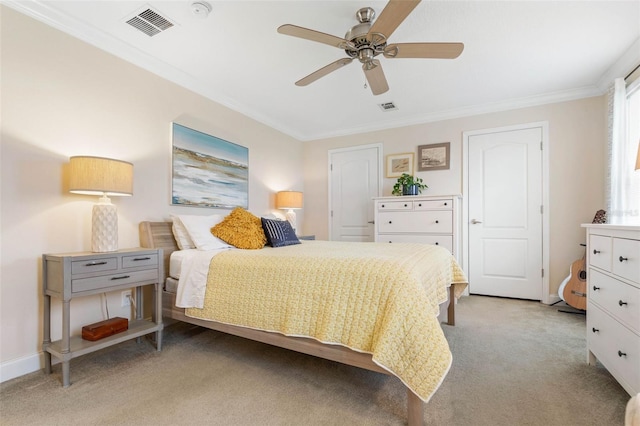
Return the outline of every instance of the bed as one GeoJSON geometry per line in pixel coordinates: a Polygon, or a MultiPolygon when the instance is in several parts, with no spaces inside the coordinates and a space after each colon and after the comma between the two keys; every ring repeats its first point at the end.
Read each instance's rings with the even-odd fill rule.
{"type": "MultiPolygon", "coordinates": [[[[451,364],[451,354],[437,319],[438,306],[448,300],[448,324],[455,324],[455,301],[466,288],[466,278],[450,254],[451,272],[444,275],[449,282],[440,282],[435,286],[428,300],[414,297],[404,300],[402,286],[381,278],[380,290],[369,283],[377,281],[370,276],[378,269],[393,268],[393,263],[386,266],[387,258],[361,266],[357,273],[352,274],[353,259],[341,264],[342,250],[352,250],[354,244],[360,244],[357,256],[367,261],[368,251],[389,250],[378,243],[349,243],[306,241],[295,247],[255,250],[228,250],[222,255],[216,255],[211,262],[207,285],[217,290],[207,289],[203,307],[180,308],[176,306],[175,278],[170,273],[177,263],[174,256],[172,269],[172,254],[181,254],[172,227],[172,222],[142,222],[139,227],[141,247],[163,249],[164,267],[166,278],[163,296],[163,317],[181,321],[357,367],[398,377],[407,388],[407,420],[410,425],[422,425],[424,405],[439,386],[446,375],[451,364]],[[328,320],[329,326],[316,326],[325,323],[315,318],[291,319],[291,297],[281,297],[278,292],[289,292],[289,284],[269,286],[274,270],[286,264],[286,258],[292,258],[294,264],[307,265],[307,273],[314,276],[315,282],[305,287],[306,291],[322,287],[328,273],[331,277],[364,276],[367,290],[348,290],[325,310],[316,314],[323,318],[336,317],[350,326],[335,327],[336,321],[328,320]],[[414,315],[403,311],[393,315],[385,312],[414,303],[414,299],[433,305],[428,309],[421,309],[414,322],[406,321],[414,315]],[[274,319],[255,318],[256,297],[272,312],[278,312],[274,319]],[[370,320],[376,330],[372,343],[369,333],[359,333],[360,323],[366,324],[370,320]],[[361,310],[359,305],[378,306],[375,314],[350,315],[361,310]],[[253,307],[237,316],[239,309],[232,306],[234,299],[244,298],[242,305],[253,307]],[[237,265],[254,265],[266,271],[237,277],[252,268],[237,265]],[[241,279],[249,280],[246,291],[234,282],[241,279]],[[224,284],[234,280],[232,290],[221,288],[224,284]],[[260,288],[268,286],[268,293],[259,294],[260,288]],[[211,318],[211,312],[216,312],[219,317],[211,318]],[[361,293],[370,295],[362,300],[361,293]],[[385,316],[393,319],[380,321],[385,316]],[[391,329],[391,333],[379,330],[391,329]]],[[[404,253],[412,264],[422,263],[419,251],[414,245],[406,245],[404,253]]],[[[312,307],[328,296],[314,293],[312,307]]],[[[344,290],[331,287],[326,290],[333,294],[341,294],[344,290]]],[[[291,269],[285,275],[297,275],[297,269],[291,269]]],[[[398,251],[404,245],[394,245],[398,251]]],[[[295,296],[296,303],[303,298],[295,296]]]]}

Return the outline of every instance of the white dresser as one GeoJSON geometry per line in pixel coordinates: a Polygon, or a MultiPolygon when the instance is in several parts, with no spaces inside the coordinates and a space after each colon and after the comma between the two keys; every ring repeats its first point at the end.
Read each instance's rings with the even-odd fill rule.
{"type": "Polygon", "coordinates": [[[587,269],[588,294],[587,317],[587,347],[588,363],[594,365],[597,359],[604,365],[629,394],[634,395],[640,392],[640,226],[631,226],[600,224],[585,224],[587,235],[587,269]]]}
{"type": "Polygon", "coordinates": [[[443,246],[451,251],[458,261],[460,261],[460,195],[444,195],[442,196],[403,196],[379,197],[374,199],[375,223],[375,241],[392,243],[396,242],[411,243],[423,243],[443,246]]]}

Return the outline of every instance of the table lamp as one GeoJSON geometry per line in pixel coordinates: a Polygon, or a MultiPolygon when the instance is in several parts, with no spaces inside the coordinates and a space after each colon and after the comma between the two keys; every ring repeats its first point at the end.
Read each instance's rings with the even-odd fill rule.
{"type": "Polygon", "coordinates": [[[69,172],[70,180],[69,189],[71,193],[87,195],[100,195],[99,202],[93,206],[92,217],[92,234],[91,243],[93,252],[109,252],[118,250],[118,228],[117,207],[110,202],[109,196],[131,196],[133,192],[133,165],[128,162],[106,158],[86,156],[75,156],[70,158],[70,168],[69,172]]]}
{"type": "Polygon", "coordinates": [[[296,213],[293,211],[296,209],[301,209],[303,206],[303,193],[295,191],[281,191],[276,194],[276,209],[286,209],[287,211],[285,215],[286,218],[289,222],[294,230],[296,230],[296,213]]]}

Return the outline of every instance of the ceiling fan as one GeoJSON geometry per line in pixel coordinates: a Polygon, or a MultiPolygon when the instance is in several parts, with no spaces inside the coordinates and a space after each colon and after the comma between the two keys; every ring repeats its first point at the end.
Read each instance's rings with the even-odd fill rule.
{"type": "Polygon", "coordinates": [[[375,11],[369,7],[359,9],[355,15],[360,23],[348,30],[344,38],[289,24],[282,25],[277,29],[279,33],[309,40],[333,46],[344,50],[348,57],[339,59],[308,75],[295,83],[298,86],[305,86],[350,63],[356,58],[360,61],[368,83],[374,95],[378,95],[388,91],[389,87],[380,63],[375,57],[381,54],[388,59],[401,58],[427,58],[454,59],[462,53],[465,46],[461,43],[401,43],[387,44],[388,38],[422,0],[390,0],[374,23],[375,11]]]}

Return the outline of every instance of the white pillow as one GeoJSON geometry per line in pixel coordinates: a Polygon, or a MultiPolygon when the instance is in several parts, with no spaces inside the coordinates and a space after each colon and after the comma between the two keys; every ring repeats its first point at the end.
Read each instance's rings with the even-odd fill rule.
{"type": "Polygon", "coordinates": [[[216,237],[211,232],[211,228],[222,221],[225,216],[216,214],[216,215],[205,216],[195,215],[175,215],[174,217],[179,219],[196,248],[200,250],[211,250],[231,247],[230,245],[216,237]]]}
{"type": "Polygon", "coordinates": [[[196,246],[179,217],[176,215],[170,215],[172,222],[172,231],[175,239],[180,250],[195,249],[196,246]]]}

